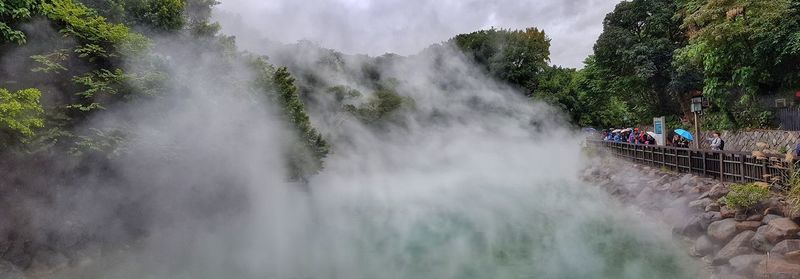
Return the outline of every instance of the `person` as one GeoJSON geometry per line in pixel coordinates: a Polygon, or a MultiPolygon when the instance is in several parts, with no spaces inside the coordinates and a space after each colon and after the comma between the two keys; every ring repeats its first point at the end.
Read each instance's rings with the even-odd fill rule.
{"type": "Polygon", "coordinates": [[[795,155],[800,158],[800,142],[798,142],[795,148],[795,155]]]}
{"type": "Polygon", "coordinates": [[[711,142],[710,146],[712,150],[723,150],[724,146],[724,142],[721,138],[719,132],[713,132],[712,134],[712,138],[707,139],[711,141],[711,142]]]}

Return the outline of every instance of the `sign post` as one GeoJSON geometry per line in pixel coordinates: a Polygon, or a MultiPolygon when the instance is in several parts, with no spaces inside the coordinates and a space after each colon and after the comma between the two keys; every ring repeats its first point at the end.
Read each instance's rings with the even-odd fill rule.
{"type": "Polygon", "coordinates": [[[658,117],[653,119],[654,127],[654,129],[656,144],[661,146],[665,145],[665,132],[664,134],[665,126],[664,128],[665,118],[663,117],[658,117]]]}
{"type": "Polygon", "coordinates": [[[703,103],[703,96],[696,96],[691,99],[691,110],[694,115],[694,144],[696,149],[700,149],[700,138],[698,120],[698,113],[702,113],[703,103]]]}

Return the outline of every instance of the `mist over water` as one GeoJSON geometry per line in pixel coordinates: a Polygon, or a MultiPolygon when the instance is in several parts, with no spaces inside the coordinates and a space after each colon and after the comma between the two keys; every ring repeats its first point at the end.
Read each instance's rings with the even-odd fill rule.
{"type": "MultiPolygon", "coordinates": [[[[399,111],[379,126],[368,125],[338,110],[325,92],[313,92],[310,110],[314,124],[333,145],[333,153],[325,159],[325,168],[305,183],[286,180],[284,152],[295,139],[276,108],[222,80],[220,73],[245,79],[251,75],[243,65],[221,68],[215,58],[167,47],[157,50],[167,57],[197,57],[189,61],[174,59],[169,66],[175,93],[124,111],[112,110],[97,117],[96,123],[128,123],[132,140],[124,154],[114,160],[115,178],[135,187],[133,192],[95,194],[86,199],[97,200],[104,195],[124,195],[147,204],[143,212],[126,212],[131,216],[148,216],[147,237],[117,252],[107,253],[86,266],[56,274],[52,278],[109,278],[116,279],[167,278],[384,279],[399,278],[695,278],[695,268],[666,230],[616,203],[608,194],[578,178],[587,161],[580,148],[581,136],[570,127],[556,109],[526,99],[506,86],[492,81],[457,52],[443,45],[385,65],[379,71],[386,77],[397,81],[396,93],[414,100],[414,106],[399,111]]],[[[327,83],[367,89],[366,82],[321,68],[315,73],[327,83]]],[[[270,55],[272,63],[314,65],[321,55],[312,51],[293,58],[257,49],[252,51],[270,55]]],[[[101,201],[86,212],[104,208],[101,201]]],[[[87,179],[86,183],[106,183],[101,179],[87,179]]],[[[112,226],[100,229],[118,230],[112,226]]]]}
{"type": "MultiPolygon", "coordinates": [[[[286,181],[282,151],[293,139],[276,112],[262,102],[253,105],[252,96],[221,93],[237,90],[212,82],[214,61],[196,61],[191,65],[172,65],[183,93],[124,113],[104,115],[103,121],[114,122],[114,118],[136,119],[130,152],[117,160],[121,176],[139,187],[136,194],[148,198],[150,212],[131,212],[156,218],[146,238],[116,253],[109,253],[85,267],[57,274],[54,278],[349,278],[694,278],[694,268],[666,231],[615,203],[607,194],[577,178],[586,161],[580,150],[580,139],[551,107],[525,100],[504,85],[494,83],[446,46],[388,65],[382,72],[398,80],[398,93],[414,99],[416,107],[396,113],[394,120],[377,129],[332,110],[321,93],[311,111],[315,123],[331,141],[335,151],[326,160],[326,168],[303,185],[286,181]]],[[[358,88],[364,85],[324,72],[329,79],[358,88]]],[[[312,54],[301,59],[317,59],[312,54]]]]}

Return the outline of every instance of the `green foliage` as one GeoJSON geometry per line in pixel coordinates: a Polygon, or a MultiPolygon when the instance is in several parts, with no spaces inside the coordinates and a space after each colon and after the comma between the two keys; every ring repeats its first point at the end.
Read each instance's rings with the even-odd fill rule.
{"type": "Polygon", "coordinates": [[[251,60],[251,68],[257,72],[255,83],[256,89],[264,93],[274,103],[279,105],[285,118],[295,130],[301,142],[292,145],[287,153],[289,162],[290,176],[294,178],[303,178],[318,171],[322,168],[322,160],[330,151],[330,146],[320,133],[312,126],[308,115],[297,91],[295,80],[284,66],[276,69],[263,58],[259,57],[251,60]]]}
{"type": "Polygon", "coordinates": [[[36,13],[38,5],[38,0],[4,0],[0,2],[0,43],[7,42],[15,43],[20,45],[26,43],[26,37],[24,33],[16,28],[17,25],[28,20],[36,13]]]}
{"type": "Polygon", "coordinates": [[[747,184],[734,184],[730,186],[730,192],[724,197],[726,205],[733,208],[744,210],[750,209],[769,197],[770,193],[769,189],[758,185],[754,183],[747,184]]]}
{"type": "Polygon", "coordinates": [[[608,80],[604,84],[607,91],[625,101],[635,117],[632,124],[649,122],[652,117],[663,115],[681,114],[681,104],[688,101],[687,91],[679,90],[682,84],[689,83],[688,76],[677,74],[672,67],[672,56],[674,51],[686,43],[680,28],[680,21],[674,18],[677,7],[674,1],[666,0],[634,0],[620,3],[604,20],[604,29],[594,47],[595,66],[602,70],[603,74],[600,78],[608,80]]]}
{"type": "Polygon", "coordinates": [[[64,65],[64,64],[69,57],[68,49],[58,49],[48,54],[38,55],[31,56],[32,59],[40,65],[31,69],[34,72],[53,73],[57,73],[64,72],[68,70],[64,65]]]}
{"type": "Polygon", "coordinates": [[[719,1],[688,0],[683,3],[684,27],[690,35],[690,44],[679,50],[676,56],[679,65],[683,67],[693,67],[701,70],[704,77],[703,93],[714,101],[720,112],[719,117],[724,118],[731,128],[748,127],[758,127],[771,120],[769,115],[765,114],[763,109],[754,109],[758,95],[772,92],[781,88],[800,88],[800,48],[798,44],[800,36],[800,15],[796,1],[786,0],[765,1],[743,0],[719,1]]]}
{"type": "Polygon", "coordinates": [[[528,96],[536,90],[537,75],[544,71],[549,61],[549,54],[550,41],[546,36],[544,32],[536,28],[528,28],[524,30],[491,29],[458,35],[449,41],[469,56],[478,64],[484,67],[487,72],[492,76],[516,86],[525,91],[528,96]]]}
{"type": "Polygon", "coordinates": [[[20,142],[25,142],[33,137],[36,129],[44,127],[43,110],[40,102],[41,92],[34,88],[21,90],[13,92],[0,88],[0,143],[3,147],[20,142]]]}
{"type": "Polygon", "coordinates": [[[69,150],[69,154],[78,157],[82,157],[88,155],[98,155],[108,157],[119,156],[127,150],[126,143],[128,142],[125,132],[118,130],[103,130],[91,128],[91,134],[76,137],[78,138],[73,147],[69,150]]]}
{"type": "Polygon", "coordinates": [[[623,127],[629,125],[634,118],[625,100],[612,91],[608,77],[608,70],[598,66],[595,61],[592,55],[585,62],[585,67],[578,72],[574,80],[574,86],[577,95],[579,106],[576,116],[575,122],[583,126],[606,128],[611,127],[623,127]]]}
{"type": "Polygon", "coordinates": [[[413,107],[413,100],[401,96],[389,89],[382,89],[375,92],[374,95],[369,98],[367,102],[358,106],[347,104],[343,106],[344,110],[350,113],[358,119],[365,123],[370,124],[376,123],[382,120],[386,120],[393,112],[397,111],[403,107],[413,107]]]}

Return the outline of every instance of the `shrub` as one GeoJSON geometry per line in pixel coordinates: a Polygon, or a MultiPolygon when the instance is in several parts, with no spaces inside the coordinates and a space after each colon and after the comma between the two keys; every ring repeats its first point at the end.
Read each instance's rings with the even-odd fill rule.
{"type": "Polygon", "coordinates": [[[749,184],[737,184],[731,185],[729,193],[724,197],[726,205],[733,208],[745,210],[752,208],[762,201],[769,197],[769,189],[750,182],[749,184]]]}

